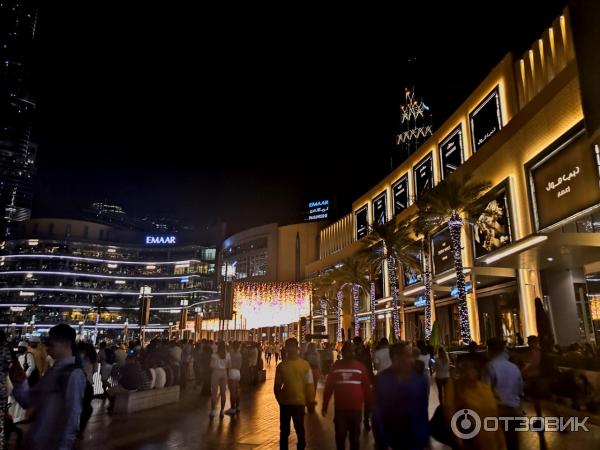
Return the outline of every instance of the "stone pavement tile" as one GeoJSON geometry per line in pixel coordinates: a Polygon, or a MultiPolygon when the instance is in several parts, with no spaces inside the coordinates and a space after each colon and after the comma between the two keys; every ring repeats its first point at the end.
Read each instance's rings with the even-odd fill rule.
{"type": "MultiPolygon", "coordinates": [[[[233,417],[209,419],[210,399],[199,395],[196,390],[187,390],[182,393],[182,401],[176,404],[144,411],[121,417],[97,413],[92,417],[81,448],[85,450],[184,450],[188,449],[209,450],[234,449],[245,450],[273,450],[279,448],[279,410],[272,391],[274,371],[273,365],[267,372],[267,381],[254,388],[245,387],[242,393],[241,415],[233,417]]],[[[306,416],[307,449],[335,450],[333,419],[333,407],[326,418],[317,413],[306,416]]],[[[592,426],[590,433],[547,433],[548,449],[580,449],[589,450],[600,448],[600,427],[592,426]]],[[[539,443],[536,433],[520,433],[521,449],[539,449],[539,443]]],[[[362,433],[361,448],[368,449],[374,448],[371,433],[362,433]]],[[[434,385],[431,392],[430,409],[431,415],[437,405],[437,393],[434,385]]],[[[295,448],[296,438],[292,427],[290,449],[295,448]]],[[[432,441],[432,450],[449,448],[432,441]]],[[[101,409],[101,401],[96,400],[94,405],[97,410],[101,409]]]]}

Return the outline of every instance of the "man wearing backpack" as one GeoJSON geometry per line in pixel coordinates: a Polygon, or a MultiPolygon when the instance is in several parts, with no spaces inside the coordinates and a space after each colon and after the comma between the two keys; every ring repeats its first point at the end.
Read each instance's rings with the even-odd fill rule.
{"type": "Polygon", "coordinates": [[[13,395],[21,405],[27,408],[34,407],[36,412],[35,420],[27,437],[28,448],[35,450],[67,450],[72,448],[78,431],[83,399],[86,385],[86,378],[82,369],[77,363],[73,352],[76,335],[75,330],[66,324],[59,324],[49,330],[48,352],[55,362],[36,386],[30,388],[27,382],[27,378],[21,366],[13,362],[9,370],[10,378],[14,385],[13,395]]]}

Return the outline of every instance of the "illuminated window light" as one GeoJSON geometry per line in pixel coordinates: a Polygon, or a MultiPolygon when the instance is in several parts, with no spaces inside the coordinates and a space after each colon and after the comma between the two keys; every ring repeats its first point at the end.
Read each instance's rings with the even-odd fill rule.
{"type": "Polygon", "coordinates": [[[31,246],[37,246],[39,244],[39,240],[37,239],[31,239],[27,241],[28,245],[31,246]]]}
{"type": "Polygon", "coordinates": [[[118,266],[118,265],[114,263],[110,263],[106,266],[109,268],[117,268],[118,266]]]}
{"type": "Polygon", "coordinates": [[[175,269],[180,269],[189,268],[189,262],[187,263],[177,264],[175,265],[175,269]]]}
{"type": "Polygon", "coordinates": [[[406,296],[410,296],[414,294],[418,293],[425,290],[425,286],[419,286],[403,291],[403,295],[406,296]]]}
{"type": "Polygon", "coordinates": [[[115,280],[115,284],[122,285],[126,284],[126,281],[124,280],[115,280]]]}
{"type": "Polygon", "coordinates": [[[116,253],[117,249],[116,251],[116,248],[108,248],[107,251],[109,253],[116,253]]]}
{"type": "Polygon", "coordinates": [[[34,292],[24,291],[19,291],[19,296],[23,297],[28,296],[34,296],[35,294],[34,292]]]}
{"type": "Polygon", "coordinates": [[[499,251],[494,254],[487,257],[483,259],[483,262],[487,264],[497,261],[505,257],[529,248],[548,239],[548,236],[544,235],[539,235],[535,236],[531,236],[522,240],[507,248],[499,251]]]}
{"type": "Polygon", "coordinates": [[[152,270],[156,269],[156,266],[154,265],[147,265],[146,268],[148,270],[152,270]]]}
{"type": "MultiPolygon", "coordinates": [[[[141,276],[137,277],[133,276],[106,275],[78,272],[47,271],[46,271],[0,271],[0,276],[17,275],[21,275],[24,273],[28,273],[38,275],[49,275],[72,276],[87,278],[111,279],[140,280],[181,280],[182,276],[158,276],[154,277],[148,276],[141,276]]],[[[195,274],[185,275],[185,278],[199,277],[202,275],[195,274]]]]}
{"type": "Polygon", "coordinates": [[[33,277],[33,274],[31,273],[27,273],[25,277],[25,278],[29,279],[33,277]]]}
{"type": "MultiPolygon", "coordinates": [[[[115,260],[113,259],[106,259],[87,257],[83,257],[63,255],[41,254],[11,254],[9,255],[4,255],[3,258],[16,259],[59,259],[81,261],[101,263],[109,263],[115,260]]],[[[126,265],[146,265],[150,264],[159,265],[166,265],[189,264],[192,262],[203,262],[200,260],[192,259],[194,260],[178,261],[146,262],[142,261],[119,260],[118,263],[126,265]]]]}
{"type": "MultiPolygon", "coordinates": [[[[456,273],[452,273],[442,277],[436,280],[436,283],[439,284],[449,281],[455,278],[456,278],[456,273]]],[[[464,275],[465,274],[467,274],[471,272],[471,269],[467,269],[469,268],[463,270],[464,275]]]]}

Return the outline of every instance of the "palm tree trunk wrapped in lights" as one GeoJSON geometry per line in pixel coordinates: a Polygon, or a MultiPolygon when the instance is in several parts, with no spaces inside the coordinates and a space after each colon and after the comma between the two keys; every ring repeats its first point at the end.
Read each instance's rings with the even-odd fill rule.
{"type": "Polygon", "coordinates": [[[424,269],[423,278],[425,290],[424,297],[425,295],[425,339],[428,340],[430,339],[432,327],[432,315],[431,292],[431,270],[429,252],[427,252],[425,246],[426,244],[424,239],[423,244],[423,251],[422,251],[424,263],[424,269]]]}
{"type": "Polygon", "coordinates": [[[466,176],[461,179],[451,176],[440,183],[434,188],[424,193],[418,203],[420,229],[431,231],[446,225],[449,231],[454,265],[456,276],[456,285],[458,293],[458,303],[461,341],[465,344],[469,344],[471,337],[462,257],[461,234],[464,218],[472,214],[478,207],[477,202],[480,198],[490,187],[490,183],[485,181],[481,182],[470,181],[470,176],[466,176]]]}
{"type": "Polygon", "coordinates": [[[370,314],[371,336],[372,343],[376,337],[376,330],[377,326],[376,321],[376,293],[375,284],[372,280],[370,283],[370,314]]]}
{"type": "Polygon", "coordinates": [[[337,292],[336,296],[337,300],[337,308],[336,306],[337,312],[337,342],[342,342],[343,338],[342,333],[342,311],[343,297],[343,293],[341,289],[337,292]]]}
{"type": "Polygon", "coordinates": [[[466,295],[465,281],[462,258],[461,233],[463,222],[457,213],[454,210],[448,223],[454,265],[456,273],[456,283],[458,294],[458,306],[461,338],[463,342],[467,343],[471,341],[471,336],[468,315],[468,311],[466,295]]]}
{"type": "Polygon", "coordinates": [[[403,322],[400,318],[401,314],[403,315],[403,302],[401,306],[399,300],[396,260],[393,256],[389,256],[387,260],[388,262],[389,277],[392,300],[392,319],[394,336],[396,340],[399,339],[403,322]],[[402,311],[400,311],[401,307],[402,311]]]}
{"type": "Polygon", "coordinates": [[[353,283],[352,288],[353,307],[354,321],[354,335],[359,337],[360,333],[360,323],[358,319],[358,314],[360,310],[360,286],[353,283]]]}
{"type": "Polygon", "coordinates": [[[412,267],[416,267],[420,264],[410,253],[414,250],[415,242],[413,236],[413,231],[405,224],[399,225],[393,220],[383,224],[376,224],[371,227],[370,233],[364,240],[365,250],[372,253],[375,260],[379,259],[380,262],[386,261],[388,267],[390,291],[392,299],[392,325],[393,340],[398,340],[401,335],[403,327],[404,309],[404,305],[403,301],[399,296],[398,271],[398,265],[400,264],[412,267]]]}

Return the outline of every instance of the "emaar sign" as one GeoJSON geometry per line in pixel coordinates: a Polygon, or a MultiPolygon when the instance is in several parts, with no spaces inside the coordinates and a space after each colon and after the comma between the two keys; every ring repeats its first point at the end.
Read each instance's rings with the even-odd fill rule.
{"type": "Polygon", "coordinates": [[[145,243],[150,245],[163,244],[169,244],[171,245],[176,244],[176,236],[146,236],[145,239],[145,243]]]}

